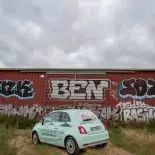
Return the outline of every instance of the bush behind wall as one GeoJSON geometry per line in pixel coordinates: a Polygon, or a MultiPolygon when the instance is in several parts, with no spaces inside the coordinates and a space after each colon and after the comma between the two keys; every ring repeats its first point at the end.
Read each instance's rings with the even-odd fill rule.
{"type": "MultiPolygon", "coordinates": [[[[6,126],[6,128],[10,128],[11,127],[15,128],[22,129],[32,128],[39,120],[37,119],[29,119],[28,117],[18,116],[13,116],[3,115],[1,116],[0,117],[0,124],[2,124],[6,126]]],[[[150,128],[154,128],[155,130],[155,119],[153,119],[148,122],[138,122],[134,120],[132,121],[127,122],[119,121],[107,121],[107,127],[116,127],[133,128],[146,128],[144,127],[150,128]]]]}
{"type": "Polygon", "coordinates": [[[5,128],[10,128],[10,127],[21,129],[31,128],[40,120],[34,119],[28,119],[28,117],[18,116],[13,116],[4,115],[0,116],[0,123],[5,125],[7,127],[5,128]]]}
{"type": "Polygon", "coordinates": [[[107,126],[112,127],[117,127],[132,128],[147,128],[145,127],[150,128],[154,128],[155,130],[155,119],[152,119],[148,122],[138,122],[135,120],[130,121],[126,122],[122,121],[107,121],[107,126]]]}

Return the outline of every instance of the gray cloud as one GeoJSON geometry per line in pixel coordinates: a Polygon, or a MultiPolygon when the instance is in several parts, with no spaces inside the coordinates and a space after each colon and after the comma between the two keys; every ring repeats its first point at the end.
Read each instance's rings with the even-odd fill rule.
{"type": "Polygon", "coordinates": [[[155,46],[154,42],[155,32],[155,24],[154,20],[155,14],[155,2],[152,0],[147,1],[143,0],[139,0],[135,1],[131,0],[111,0],[107,1],[99,0],[64,0],[66,1],[58,0],[54,1],[48,0],[43,1],[41,0],[12,0],[14,1],[6,0],[0,0],[0,60],[0,67],[43,67],[66,68],[70,67],[75,68],[79,67],[97,68],[95,67],[104,68],[104,67],[111,68],[119,67],[122,68],[128,67],[139,68],[152,68],[155,64],[154,58],[155,54],[154,50],[155,46]]]}

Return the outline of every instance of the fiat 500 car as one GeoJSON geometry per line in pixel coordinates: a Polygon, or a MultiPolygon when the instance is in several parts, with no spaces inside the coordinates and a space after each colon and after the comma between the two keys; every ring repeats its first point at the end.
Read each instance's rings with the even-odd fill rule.
{"type": "Polygon", "coordinates": [[[36,124],[35,125],[32,130],[32,140],[33,144],[45,143],[54,145],[65,148],[68,154],[73,155],[80,154],[81,150],[82,150],[89,147],[105,147],[107,144],[109,140],[109,133],[106,128],[106,127],[98,118],[93,112],[89,110],[73,109],[69,109],[67,110],[59,110],[51,112],[44,117],[41,121],[36,124]]]}

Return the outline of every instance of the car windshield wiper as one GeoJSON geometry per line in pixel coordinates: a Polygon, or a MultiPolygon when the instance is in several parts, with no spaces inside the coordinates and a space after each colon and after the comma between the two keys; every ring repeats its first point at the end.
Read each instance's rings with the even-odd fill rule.
{"type": "Polygon", "coordinates": [[[83,119],[83,121],[91,121],[93,119],[89,118],[87,119],[83,119]]]}

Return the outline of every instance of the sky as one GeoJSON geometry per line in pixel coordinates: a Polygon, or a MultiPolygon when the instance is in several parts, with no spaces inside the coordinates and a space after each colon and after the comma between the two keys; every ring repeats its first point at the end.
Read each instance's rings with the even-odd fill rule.
{"type": "Polygon", "coordinates": [[[0,0],[0,68],[6,68],[4,67],[14,68],[18,67],[19,68],[154,68],[155,64],[155,0],[74,0],[0,0]]]}

